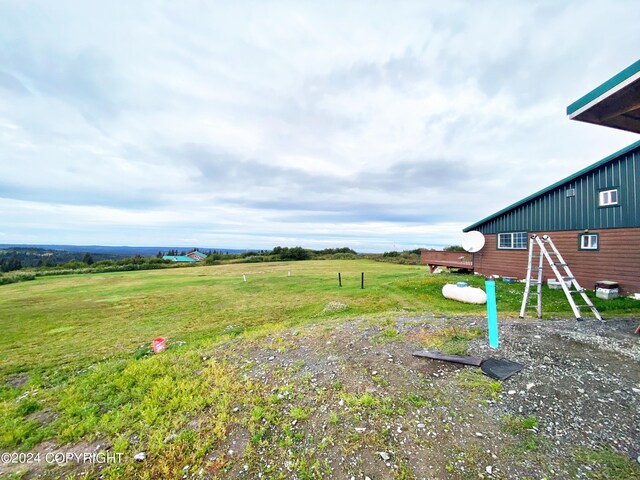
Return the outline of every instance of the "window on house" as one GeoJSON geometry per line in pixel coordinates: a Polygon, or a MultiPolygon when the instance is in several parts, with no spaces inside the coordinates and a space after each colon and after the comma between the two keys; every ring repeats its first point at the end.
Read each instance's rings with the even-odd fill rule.
{"type": "Polygon", "coordinates": [[[579,250],[598,250],[599,246],[599,234],[580,234],[579,239],[579,250]]]}
{"type": "Polygon", "coordinates": [[[604,190],[599,192],[599,206],[610,206],[618,204],[618,189],[610,189],[608,190],[604,190]]]}
{"type": "Polygon", "coordinates": [[[528,239],[527,232],[512,232],[510,233],[502,233],[498,234],[498,249],[527,249],[527,241],[528,239]]]}

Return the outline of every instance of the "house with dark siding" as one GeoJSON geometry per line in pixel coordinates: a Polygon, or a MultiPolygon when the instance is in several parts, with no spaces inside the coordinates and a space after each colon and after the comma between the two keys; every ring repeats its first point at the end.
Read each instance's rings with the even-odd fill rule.
{"type": "MultiPolygon", "coordinates": [[[[486,275],[496,275],[524,278],[526,274],[529,237],[533,234],[550,236],[582,287],[593,290],[596,281],[607,280],[618,282],[623,294],[640,293],[640,145],[639,141],[465,228],[465,232],[477,230],[485,235],[485,246],[473,256],[473,271],[486,275]]],[[[567,112],[570,119],[577,120],[640,133],[640,60],[568,107],[567,112]]],[[[545,280],[553,276],[551,269],[545,269],[545,280]]]]}

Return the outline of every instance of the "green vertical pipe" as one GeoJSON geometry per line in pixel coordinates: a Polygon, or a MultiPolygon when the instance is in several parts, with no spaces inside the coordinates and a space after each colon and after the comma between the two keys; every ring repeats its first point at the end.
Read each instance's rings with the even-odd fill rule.
{"type": "Polygon", "coordinates": [[[488,327],[489,341],[489,346],[492,348],[497,349],[499,345],[497,315],[496,299],[495,282],[493,277],[487,277],[485,281],[487,300],[488,327]]]}

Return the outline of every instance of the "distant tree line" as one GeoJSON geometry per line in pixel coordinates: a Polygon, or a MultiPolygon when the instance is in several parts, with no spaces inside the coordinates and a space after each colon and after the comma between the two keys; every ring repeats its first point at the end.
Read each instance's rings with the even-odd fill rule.
{"type": "Polygon", "coordinates": [[[0,280],[0,284],[10,283],[27,279],[32,279],[38,276],[59,275],[71,273],[90,273],[163,268],[182,266],[159,258],[138,255],[123,258],[117,254],[115,259],[103,258],[109,255],[63,251],[56,251],[34,248],[10,247],[0,251],[0,280]],[[21,270],[25,273],[10,277],[4,274],[21,270]],[[94,259],[94,254],[98,259],[94,259]]]}
{"type": "Polygon", "coordinates": [[[68,262],[72,260],[76,260],[88,264],[91,262],[99,260],[115,260],[125,258],[125,255],[106,253],[96,253],[74,252],[63,250],[59,250],[31,247],[5,247],[0,250],[0,271],[10,271],[1,269],[4,263],[5,268],[10,268],[6,265],[11,265],[11,271],[18,270],[17,265],[21,268],[40,267],[50,267],[68,262]]]}
{"type": "MultiPolygon", "coordinates": [[[[13,248],[0,250],[0,274],[28,268],[27,274],[33,277],[77,273],[92,273],[147,269],[197,266],[199,263],[176,263],[162,258],[165,256],[175,256],[186,255],[188,251],[172,249],[165,252],[158,251],[156,257],[146,257],[139,255],[121,258],[104,258],[105,254],[58,251],[33,248],[13,248]]],[[[355,259],[358,255],[356,251],[348,247],[336,248],[327,248],[319,250],[307,249],[300,246],[290,247],[277,246],[270,250],[253,250],[237,253],[219,250],[204,250],[195,248],[189,251],[197,250],[206,255],[205,263],[209,265],[224,263],[247,263],[333,259],[355,259]]]]}
{"type": "Polygon", "coordinates": [[[207,264],[212,265],[223,263],[251,263],[285,261],[298,261],[316,259],[352,259],[357,257],[357,252],[352,249],[347,247],[339,248],[328,248],[320,250],[306,249],[300,246],[292,247],[275,246],[272,250],[253,250],[240,253],[227,253],[216,251],[210,252],[205,261],[207,264]]]}
{"type": "Polygon", "coordinates": [[[383,257],[400,257],[404,255],[402,254],[409,254],[420,255],[422,249],[418,248],[418,249],[404,251],[400,252],[401,251],[394,251],[386,252],[382,253],[383,257]]]}
{"type": "MultiPolygon", "coordinates": [[[[401,251],[389,251],[382,254],[367,254],[363,257],[378,261],[392,263],[414,265],[421,265],[421,256],[422,248],[417,248],[417,249],[401,251]]],[[[443,248],[442,250],[447,251],[465,251],[460,245],[451,245],[443,248]]]]}
{"type": "Polygon", "coordinates": [[[412,249],[414,250],[396,251],[388,251],[381,254],[365,254],[364,257],[373,260],[381,262],[389,263],[413,265],[419,265],[420,263],[421,249],[412,249]]]}
{"type": "Polygon", "coordinates": [[[9,272],[18,270],[22,269],[22,264],[20,259],[15,255],[10,256],[12,257],[4,258],[0,259],[0,272],[9,272]]]}

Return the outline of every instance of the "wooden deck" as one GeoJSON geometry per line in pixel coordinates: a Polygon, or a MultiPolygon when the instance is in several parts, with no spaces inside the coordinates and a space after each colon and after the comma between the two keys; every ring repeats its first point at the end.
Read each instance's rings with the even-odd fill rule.
{"type": "Polygon", "coordinates": [[[445,251],[427,250],[422,250],[421,257],[421,263],[428,265],[432,273],[439,266],[462,269],[466,270],[473,271],[473,254],[466,252],[445,251]]]}

